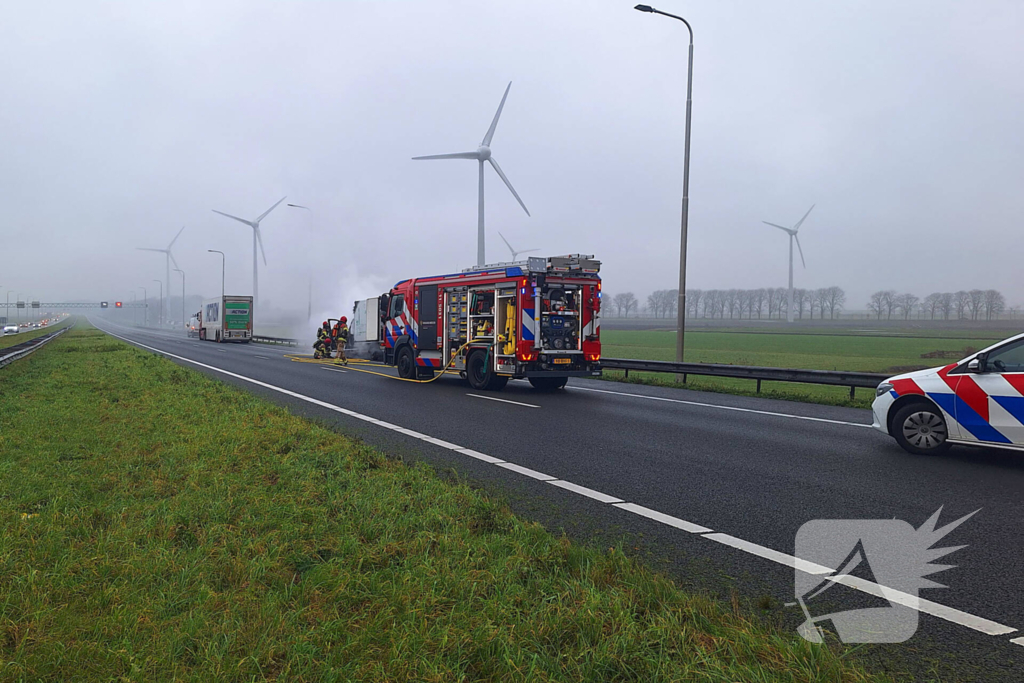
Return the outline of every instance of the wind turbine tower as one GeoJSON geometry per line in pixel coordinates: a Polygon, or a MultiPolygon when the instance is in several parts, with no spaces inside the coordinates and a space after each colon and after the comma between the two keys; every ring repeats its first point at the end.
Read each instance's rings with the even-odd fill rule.
{"type": "Polygon", "coordinates": [[[801,226],[816,205],[812,205],[802,218],[792,227],[786,227],[765,221],[761,221],[770,226],[775,227],[786,232],[789,236],[789,272],[788,293],[787,322],[792,323],[794,320],[794,297],[793,282],[794,278],[793,273],[794,268],[793,263],[793,244],[795,242],[799,251],[804,268],[806,268],[806,264],[798,236],[798,232],[801,226]]]}
{"type": "Polygon", "coordinates": [[[529,211],[493,157],[490,147],[491,142],[511,85],[511,81],[507,87],[488,130],[476,151],[413,157],[414,160],[457,159],[473,159],[478,161],[478,229],[477,266],[483,266],[485,262],[484,196],[484,163],[489,162],[529,217],[529,211]]]}
{"type": "Polygon", "coordinates": [[[508,241],[499,231],[499,236],[509,249],[512,255],[512,262],[516,261],[519,254],[529,253],[538,251],[538,249],[527,249],[518,251],[514,249],[508,241]]]}
{"type": "Polygon", "coordinates": [[[171,250],[173,245],[184,229],[184,225],[171,241],[165,249],[149,248],[136,248],[140,250],[159,252],[165,254],[165,287],[168,291],[167,304],[167,312],[166,316],[162,306],[160,316],[165,320],[169,320],[169,300],[170,296],[169,281],[170,263],[174,263],[175,268],[179,268],[174,258],[171,250]]]}
{"type": "Polygon", "coordinates": [[[265,265],[267,264],[260,231],[260,222],[283,201],[287,197],[282,197],[281,199],[254,220],[249,220],[242,218],[216,210],[212,211],[223,216],[230,218],[250,226],[253,230],[253,310],[253,320],[255,317],[255,310],[258,310],[258,275],[257,252],[257,243],[265,265]]]}

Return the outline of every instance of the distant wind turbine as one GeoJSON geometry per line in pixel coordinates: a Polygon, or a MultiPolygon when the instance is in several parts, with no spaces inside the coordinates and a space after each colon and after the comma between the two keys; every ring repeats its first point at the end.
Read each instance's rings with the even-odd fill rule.
{"type": "Polygon", "coordinates": [[[518,251],[514,249],[504,236],[499,232],[499,236],[509,249],[512,254],[512,261],[515,262],[519,254],[528,253],[538,251],[538,249],[527,249],[518,251]]]}
{"type": "Polygon", "coordinates": [[[770,226],[775,227],[784,231],[789,234],[789,278],[788,297],[787,320],[790,324],[794,321],[793,314],[793,305],[794,301],[793,286],[793,243],[795,241],[801,257],[802,264],[806,269],[806,264],[798,236],[798,231],[803,223],[815,206],[813,204],[803,217],[791,228],[786,227],[765,221],[761,221],[770,226]]]}
{"type": "Polygon", "coordinates": [[[508,85],[489,128],[477,150],[468,152],[412,157],[415,160],[454,159],[473,159],[478,161],[479,169],[478,192],[478,229],[477,266],[483,266],[485,262],[484,200],[484,163],[489,162],[529,217],[529,211],[509,181],[492,155],[490,145],[511,85],[511,81],[508,85]]]}
{"type": "MultiPolygon", "coordinates": [[[[174,263],[175,268],[179,267],[174,258],[171,250],[173,245],[184,229],[184,225],[171,241],[166,248],[162,249],[154,248],[136,248],[139,250],[158,252],[165,254],[165,287],[166,291],[170,292],[169,286],[169,281],[170,263],[174,263]]],[[[167,317],[161,309],[160,315],[165,320],[169,319],[169,293],[167,299],[167,317]]]]}
{"type": "Polygon", "coordinates": [[[260,231],[260,222],[283,201],[287,197],[283,197],[254,220],[248,220],[216,210],[212,211],[223,216],[230,218],[250,226],[253,230],[253,306],[254,310],[258,310],[258,277],[257,254],[257,243],[265,265],[267,264],[260,231]]]}

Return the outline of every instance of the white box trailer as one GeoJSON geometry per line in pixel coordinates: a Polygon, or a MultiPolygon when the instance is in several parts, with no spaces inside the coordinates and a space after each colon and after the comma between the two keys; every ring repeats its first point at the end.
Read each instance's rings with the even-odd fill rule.
{"type": "Polygon", "coordinates": [[[200,339],[221,342],[237,342],[248,343],[252,338],[253,300],[252,296],[224,296],[204,300],[200,312],[200,339]]]}
{"type": "Polygon", "coordinates": [[[350,327],[352,341],[356,342],[379,341],[378,297],[356,301],[353,308],[353,315],[350,327]]]}
{"type": "Polygon", "coordinates": [[[356,301],[353,307],[353,315],[349,325],[350,335],[349,345],[350,353],[353,357],[367,358],[379,360],[383,357],[380,347],[379,297],[356,301]]]}

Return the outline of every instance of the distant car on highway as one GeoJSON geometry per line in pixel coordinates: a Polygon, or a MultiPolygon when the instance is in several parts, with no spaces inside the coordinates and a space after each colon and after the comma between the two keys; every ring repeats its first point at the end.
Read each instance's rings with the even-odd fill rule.
{"type": "Polygon", "coordinates": [[[939,454],[955,443],[998,447],[1024,451],[1024,334],[1007,339],[951,365],[897,375],[878,385],[872,408],[875,428],[890,435],[907,451],[916,454],[939,454]]]}
{"type": "Polygon", "coordinates": [[[19,330],[18,326],[13,324],[8,324],[3,326],[3,331],[2,329],[3,334],[18,334],[19,330]]]}

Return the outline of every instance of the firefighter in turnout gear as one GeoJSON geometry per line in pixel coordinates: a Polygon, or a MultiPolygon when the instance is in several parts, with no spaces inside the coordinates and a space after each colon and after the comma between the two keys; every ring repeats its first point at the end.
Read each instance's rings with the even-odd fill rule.
{"type": "Polygon", "coordinates": [[[341,316],[333,331],[333,337],[337,347],[337,359],[341,360],[343,364],[348,365],[348,360],[345,351],[349,338],[349,331],[347,325],[347,316],[341,316]]]}
{"type": "Polygon", "coordinates": [[[313,344],[314,352],[314,359],[321,359],[330,356],[331,332],[328,321],[324,321],[321,328],[317,330],[317,341],[313,344]]]}

